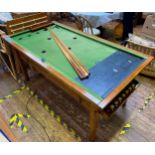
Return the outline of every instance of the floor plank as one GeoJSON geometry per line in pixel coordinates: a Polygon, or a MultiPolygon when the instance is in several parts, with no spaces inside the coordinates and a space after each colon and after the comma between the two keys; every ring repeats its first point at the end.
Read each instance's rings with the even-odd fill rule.
{"type": "MultiPolygon", "coordinates": [[[[145,98],[149,96],[153,92],[153,88],[155,88],[155,80],[142,76],[138,76],[137,78],[140,84],[136,91],[128,98],[127,104],[125,108],[121,108],[114,114],[112,118],[108,120],[100,119],[99,126],[97,130],[97,141],[155,141],[155,104],[155,98],[154,96],[150,102],[143,111],[139,112],[139,108],[143,107],[145,98]],[[120,135],[120,132],[126,122],[130,122],[131,126],[125,135],[120,135]]],[[[27,83],[33,91],[37,93],[39,97],[43,99],[45,103],[47,103],[50,108],[54,110],[56,114],[61,116],[63,122],[65,122],[72,128],[76,131],[76,133],[82,137],[82,141],[87,141],[88,129],[89,126],[88,121],[88,111],[62,90],[58,88],[52,83],[47,80],[39,74],[35,74],[31,78],[31,80],[27,83]]],[[[75,141],[75,138],[72,137],[70,132],[57,124],[53,126],[54,123],[49,122],[55,121],[43,109],[41,105],[36,103],[37,101],[33,98],[29,107],[37,118],[47,127],[47,131],[50,135],[51,141],[75,141]],[[55,133],[54,135],[49,133],[55,133]]],[[[24,134],[19,130],[14,130],[15,134],[19,137],[19,141],[49,141],[45,132],[34,119],[29,120],[31,121],[25,120],[25,122],[30,128],[29,134],[24,134]]],[[[8,120],[13,111],[14,113],[26,113],[25,104],[29,97],[28,94],[20,94],[11,101],[8,99],[6,104],[0,105],[0,110],[3,111],[3,114],[8,120]]],[[[0,80],[0,90],[4,90],[0,92],[0,96],[5,95],[14,89],[18,88],[19,86],[9,75],[1,71],[1,74],[4,80],[0,80]]]]}

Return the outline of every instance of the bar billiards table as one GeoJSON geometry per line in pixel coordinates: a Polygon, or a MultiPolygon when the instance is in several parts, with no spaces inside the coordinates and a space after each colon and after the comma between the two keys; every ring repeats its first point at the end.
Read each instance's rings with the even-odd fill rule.
{"type": "Polygon", "coordinates": [[[3,42],[13,54],[17,61],[18,59],[18,64],[26,77],[28,77],[26,70],[23,66],[23,61],[34,68],[45,77],[50,80],[73,96],[82,104],[89,110],[90,126],[89,137],[91,141],[95,140],[98,121],[98,117],[99,113],[103,114],[106,116],[110,117],[119,107],[125,103],[128,97],[135,89],[138,83],[135,78],[140,72],[146,66],[152,61],[152,57],[126,48],[108,41],[104,40],[94,36],[88,35],[82,32],[63,25],[54,21],[50,26],[38,29],[34,31],[30,30],[25,31],[11,35],[3,35],[2,38],[3,42]],[[75,55],[80,61],[90,72],[90,76],[86,79],[80,80],[78,76],[70,64],[61,52],[59,47],[51,36],[49,30],[47,29],[51,29],[64,43],[75,55]]]}

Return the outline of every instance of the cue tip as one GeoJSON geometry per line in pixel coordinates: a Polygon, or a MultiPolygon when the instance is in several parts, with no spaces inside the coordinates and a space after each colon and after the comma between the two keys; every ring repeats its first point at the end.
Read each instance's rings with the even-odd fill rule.
{"type": "Polygon", "coordinates": [[[90,71],[87,76],[83,77],[80,77],[80,80],[84,80],[89,79],[89,78],[91,74],[90,71]]]}

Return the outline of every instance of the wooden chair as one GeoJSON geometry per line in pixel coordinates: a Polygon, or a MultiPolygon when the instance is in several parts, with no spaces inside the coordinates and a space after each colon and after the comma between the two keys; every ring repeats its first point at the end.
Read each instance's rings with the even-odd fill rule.
{"type": "Polygon", "coordinates": [[[90,34],[94,35],[93,34],[93,30],[91,25],[87,19],[81,16],[77,16],[77,18],[79,21],[80,22],[81,22],[83,32],[90,34]]]}
{"type": "Polygon", "coordinates": [[[51,21],[56,21],[65,25],[72,27],[76,29],[81,30],[86,33],[93,35],[99,35],[100,33],[101,32],[97,29],[92,27],[92,26],[89,21],[85,18],[81,16],[76,16],[68,12],[50,12],[52,13],[48,13],[49,19],[51,21]]]}
{"type": "Polygon", "coordinates": [[[80,23],[81,21],[82,27],[83,32],[87,33],[91,35],[99,36],[100,34],[100,30],[97,29],[92,27],[92,26],[89,21],[85,18],[81,16],[77,16],[77,18],[79,21],[80,23]]]}
{"type": "Polygon", "coordinates": [[[50,22],[55,21],[56,21],[63,24],[71,27],[75,29],[82,30],[82,24],[77,17],[72,14],[68,12],[51,12],[47,13],[48,15],[49,20],[50,22]]]}

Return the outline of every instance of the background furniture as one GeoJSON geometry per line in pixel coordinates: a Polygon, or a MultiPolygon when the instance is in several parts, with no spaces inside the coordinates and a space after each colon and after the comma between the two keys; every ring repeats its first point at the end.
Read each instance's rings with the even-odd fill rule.
{"type": "Polygon", "coordinates": [[[0,30],[1,30],[5,32],[6,32],[6,22],[12,20],[13,18],[11,14],[12,13],[6,12],[1,12],[0,15],[0,30]]]}
{"type": "Polygon", "coordinates": [[[94,35],[103,37],[104,33],[103,34],[104,29],[103,31],[103,26],[107,23],[108,23],[114,20],[121,19],[122,19],[122,13],[116,12],[112,13],[104,12],[72,12],[72,14],[74,14],[76,16],[80,16],[84,18],[88,21],[92,28],[93,34],[94,35]]]}
{"type": "Polygon", "coordinates": [[[100,12],[72,12],[73,15],[78,16],[85,19],[89,24],[89,26],[90,24],[92,28],[90,29],[92,29],[90,32],[88,29],[83,30],[86,31],[87,31],[88,34],[88,30],[89,32],[89,34],[94,34],[92,35],[100,36],[102,37],[103,35],[102,30],[102,26],[107,23],[114,20],[118,19],[122,19],[122,13],[116,12],[112,13],[100,12]]]}
{"type": "Polygon", "coordinates": [[[49,23],[49,19],[48,18],[47,13],[43,12],[41,13],[37,13],[26,16],[21,17],[14,20],[11,20],[6,23],[7,27],[7,34],[11,35],[12,34],[18,33],[23,31],[31,29],[37,25],[38,26],[43,24],[47,24],[49,23]]]}
{"type": "Polygon", "coordinates": [[[150,39],[155,40],[155,15],[148,15],[145,21],[142,31],[142,36],[144,36],[150,39]]]}
{"type": "Polygon", "coordinates": [[[11,12],[11,14],[13,18],[14,19],[26,16],[32,15],[38,13],[36,12],[11,12]]]}
{"type": "Polygon", "coordinates": [[[111,21],[103,25],[102,26],[102,35],[101,37],[106,39],[114,41],[122,39],[123,30],[123,26],[122,21],[118,20],[114,20],[116,21],[111,21]]]}
{"type": "MultiPolygon", "coordinates": [[[[127,47],[133,49],[137,51],[139,51],[146,54],[153,56],[155,58],[155,48],[153,48],[141,45],[142,44],[138,44],[128,40],[127,47]]],[[[141,73],[148,76],[153,77],[155,77],[155,60],[154,58],[153,60],[149,65],[144,68],[141,73]]]]}
{"type": "MultiPolygon", "coordinates": [[[[128,42],[127,47],[128,47],[141,52],[152,56],[154,57],[153,61],[146,67],[144,69],[141,73],[148,76],[153,77],[155,77],[155,47],[150,47],[148,44],[147,46],[142,43],[136,43],[133,41],[128,40],[128,42]]],[[[143,38],[148,40],[149,43],[149,39],[151,42],[154,37],[154,40],[153,40],[155,43],[155,27],[153,27],[153,24],[155,20],[155,15],[149,15],[146,19],[144,24],[143,27],[143,28],[142,32],[139,37],[143,38]]]]}
{"type": "Polygon", "coordinates": [[[100,33],[101,32],[97,29],[92,27],[91,23],[85,18],[84,17],[79,15],[75,15],[71,13],[67,12],[62,12],[64,13],[60,12],[56,13],[54,12],[50,12],[49,14],[48,12],[49,20],[52,21],[56,21],[63,24],[74,28],[82,31],[89,34],[94,35],[99,35],[100,33]]]}
{"type": "Polygon", "coordinates": [[[81,16],[87,19],[91,25],[92,27],[96,28],[103,25],[108,22],[113,21],[111,20],[122,19],[122,13],[118,12],[109,13],[105,12],[72,12],[73,15],[77,16],[81,16]]]}
{"type": "Polygon", "coordinates": [[[0,30],[1,30],[5,32],[6,32],[6,24],[0,24],[0,30]]]}
{"type": "Polygon", "coordinates": [[[8,21],[13,19],[13,18],[10,12],[0,12],[0,24],[4,24],[8,21]]]}
{"type": "Polygon", "coordinates": [[[82,31],[86,33],[91,35],[100,36],[100,34],[101,34],[99,29],[95,28],[93,28],[89,21],[84,17],[82,16],[76,16],[76,17],[81,23],[82,27],[82,31]]]}
{"type": "Polygon", "coordinates": [[[47,13],[48,15],[49,21],[56,21],[63,24],[79,30],[82,30],[83,27],[81,21],[72,14],[68,12],[49,12],[47,13]]]}
{"type": "Polygon", "coordinates": [[[136,13],[132,12],[124,12],[123,15],[123,33],[122,40],[124,40],[128,39],[128,35],[129,33],[133,33],[133,28],[134,14],[136,13]]]}

